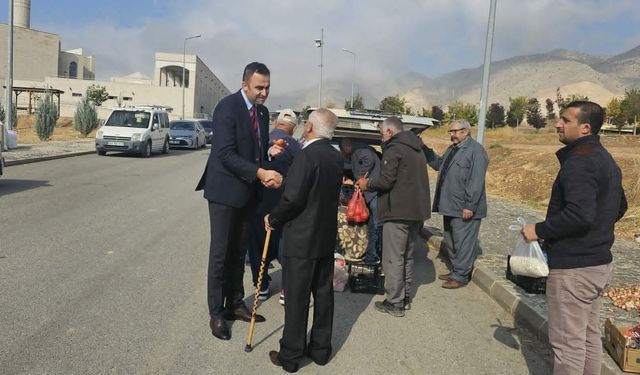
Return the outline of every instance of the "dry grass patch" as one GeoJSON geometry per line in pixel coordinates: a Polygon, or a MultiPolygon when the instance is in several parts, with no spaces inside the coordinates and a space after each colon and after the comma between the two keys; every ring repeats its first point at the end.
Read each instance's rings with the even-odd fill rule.
{"type": "MultiPolygon", "coordinates": [[[[533,208],[544,210],[548,203],[552,185],[560,166],[554,153],[563,146],[559,141],[554,129],[547,128],[537,131],[533,129],[524,129],[500,128],[498,129],[486,129],[484,143],[490,158],[490,163],[486,180],[487,191],[489,195],[499,197],[526,204],[533,208]]],[[[627,214],[616,226],[616,235],[632,240],[634,233],[640,232],[640,137],[625,135],[607,135],[601,137],[603,143],[617,161],[623,173],[623,185],[628,199],[629,207],[627,214]]],[[[431,147],[441,154],[450,143],[446,125],[438,129],[430,129],[423,133],[423,137],[431,147]]],[[[475,138],[478,130],[473,128],[472,133],[475,138]]]]}

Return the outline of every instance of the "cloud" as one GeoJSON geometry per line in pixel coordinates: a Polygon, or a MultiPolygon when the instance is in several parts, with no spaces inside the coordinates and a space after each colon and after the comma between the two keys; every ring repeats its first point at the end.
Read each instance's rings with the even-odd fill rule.
{"type": "MultiPolygon", "coordinates": [[[[91,20],[79,30],[57,22],[49,31],[61,35],[64,48],[84,47],[97,58],[97,78],[126,75],[138,70],[153,77],[153,56],[156,51],[182,53],[184,36],[202,34],[201,38],[187,41],[187,53],[196,53],[232,91],[239,87],[242,69],[246,63],[255,60],[265,62],[272,71],[272,95],[306,92],[318,86],[320,53],[313,40],[320,37],[320,30],[324,28],[323,73],[328,89],[335,86],[340,98],[350,92],[354,57],[340,50],[345,47],[356,53],[356,86],[377,86],[382,90],[393,90],[396,78],[412,71],[432,78],[457,69],[477,67],[482,64],[489,6],[487,0],[385,0],[263,1],[199,0],[189,1],[162,1],[167,10],[165,16],[141,17],[138,23],[120,27],[116,19],[91,20]]],[[[640,44],[640,7],[632,0],[620,0],[604,5],[598,0],[539,0],[535,1],[501,0],[497,5],[493,60],[563,48],[594,54],[616,54],[640,44]]],[[[381,92],[392,96],[395,92],[381,92]]]]}

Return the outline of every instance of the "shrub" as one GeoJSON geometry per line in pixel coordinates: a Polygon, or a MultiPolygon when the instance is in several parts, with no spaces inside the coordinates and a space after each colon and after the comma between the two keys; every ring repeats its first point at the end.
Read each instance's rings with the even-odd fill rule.
{"type": "Polygon", "coordinates": [[[54,102],[51,94],[46,94],[38,99],[38,102],[36,110],[36,118],[35,125],[37,134],[40,140],[45,141],[50,139],[53,133],[56,122],[58,118],[58,110],[54,102]]]}
{"type": "Polygon", "coordinates": [[[86,94],[77,105],[76,110],[74,116],[74,128],[79,132],[85,137],[95,129],[98,125],[98,120],[97,113],[95,107],[91,102],[86,94]]]}

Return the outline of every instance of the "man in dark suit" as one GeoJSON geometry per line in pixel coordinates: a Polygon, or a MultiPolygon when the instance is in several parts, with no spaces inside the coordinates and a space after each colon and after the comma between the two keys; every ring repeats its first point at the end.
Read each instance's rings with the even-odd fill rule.
{"type": "MultiPolygon", "coordinates": [[[[276,145],[268,149],[268,132],[269,112],[263,104],[268,97],[270,86],[270,72],[264,64],[253,62],[245,67],[241,90],[222,99],[217,105],[213,115],[213,144],[207,164],[196,190],[204,190],[204,196],[208,201],[211,236],[208,270],[208,304],[210,316],[210,327],[214,336],[222,340],[230,340],[231,332],[224,319],[250,321],[251,315],[243,301],[244,293],[243,282],[245,249],[242,229],[250,223],[259,201],[262,187],[277,188],[281,185],[282,177],[278,172],[262,168],[264,160],[281,153],[283,149],[276,145]]],[[[266,320],[258,314],[255,321],[260,322],[266,320]]]]}
{"type": "Polygon", "coordinates": [[[287,301],[285,305],[285,323],[279,351],[271,351],[269,355],[271,362],[289,372],[296,372],[305,354],[309,355],[316,364],[323,365],[328,362],[332,352],[331,340],[334,305],[333,287],[334,253],[337,231],[337,213],[344,158],[329,142],[337,124],[337,118],[331,111],[321,108],[311,113],[304,129],[305,144],[301,153],[297,155],[289,169],[283,195],[274,209],[264,219],[266,228],[284,228],[283,271],[287,301]],[[313,323],[307,345],[307,320],[311,293],[314,300],[313,323]]]}

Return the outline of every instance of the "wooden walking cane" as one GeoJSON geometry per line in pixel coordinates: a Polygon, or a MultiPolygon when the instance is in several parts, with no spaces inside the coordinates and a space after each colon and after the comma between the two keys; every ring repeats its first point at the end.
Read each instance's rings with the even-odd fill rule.
{"type": "Polygon", "coordinates": [[[271,233],[271,229],[267,229],[265,241],[262,254],[258,278],[255,292],[254,294],[253,305],[247,343],[245,347],[245,352],[252,352],[252,342],[255,323],[255,320],[260,291],[266,264],[266,260],[270,238],[271,233]]]}

